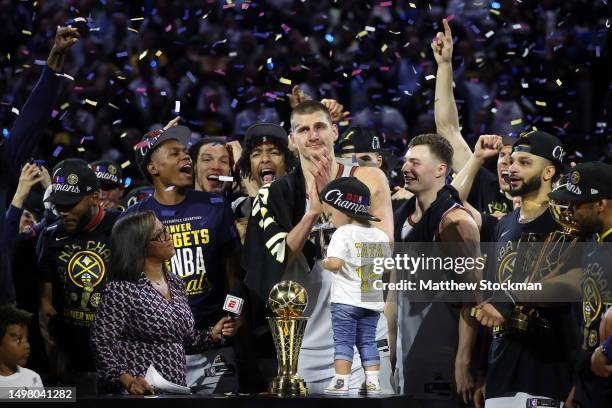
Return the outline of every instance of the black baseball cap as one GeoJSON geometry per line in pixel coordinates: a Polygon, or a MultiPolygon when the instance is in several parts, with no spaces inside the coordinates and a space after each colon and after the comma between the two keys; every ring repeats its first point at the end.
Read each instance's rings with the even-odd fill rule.
{"type": "Polygon", "coordinates": [[[277,145],[288,145],[288,135],[284,128],[276,124],[270,123],[260,123],[250,126],[247,130],[245,134],[244,144],[246,148],[254,147],[261,144],[269,143],[273,143],[277,145]]]}
{"type": "Polygon", "coordinates": [[[548,159],[557,165],[562,166],[565,153],[561,141],[556,137],[548,133],[541,131],[531,131],[520,135],[518,139],[514,142],[512,152],[521,151],[530,153],[534,155],[548,159]]]}
{"type": "Polygon", "coordinates": [[[373,129],[360,126],[354,126],[349,128],[342,134],[339,142],[342,154],[349,153],[371,153],[373,152],[378,153],[381,148],[380,138],[373,129]]]}
{"type": "Polygon", "coordinates": [[[551,199],[560,201],[573,202],[584,202],[595,201],[601,199],[612,199],[612,165],[598,162],[579,163],[566,174],[567,180],[564,188],[552,192],[548,194],[551,199]]]}
{"type": "Polygon", "coordinates": [[[506,146],[507,145],[513,146],[516,141],[517,141],[517,137],[509,135],[502,135],[502,145],[506,146]]]}
{"type": "Polygon", "coordinates": [[[143,201],[149,197],[153,195],[155,190],[153,186],[145,185],[144,186],[140,186],[133,189],[124,197],[123,202],[124,206],[126,209],[130,207],[143,201]]]}
{"type": "Polygon", "coordinates": [[[52,189],[50,195],[45,201],[58,206],[71,206],[75,205],[85,197],[99,190],[99,182],[97,177],[87,162],[79,159],[66,159],[55,166],[52,172],[52,189]]]}
{"type": "Polygon", "coordinates": [[[123,187],[123,181],[121,168],[117,164],[112,161],[108,160],[99,160],[91,163],[90,165],[92,169],[95,173],[100,183],[100,187],[103,189],[112,189],[120,187],[123,187]]]}
{"type": "Polygon", "coordinates": [[[370,214],[370,191],[366,185],[354,177],[341,177],[330,182],[320,193],[320,199],[322,203],[326,203],[353,218],[366,221],[380,221],[380,219],[370,214]]]}
{"type": "Polygon", "coordinates": [[[164,142],[170,140],[176,140],[183,144],[183,145],[188,148],[191,141],[191,130],[185,126],[174,126],[166,130],[160,129],[155,129],[145,134],[139,143],[134,146],[138,167],[140,168],[144,175],[147,175],[146,167],[154,150],[164,142]]]}

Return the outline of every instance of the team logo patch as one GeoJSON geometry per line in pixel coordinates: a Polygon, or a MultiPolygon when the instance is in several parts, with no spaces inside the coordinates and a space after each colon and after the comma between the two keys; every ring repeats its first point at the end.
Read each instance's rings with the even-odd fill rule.
{"type": "Polygon", "coordinates": [[[95,308],[97,308],[100,303],[101,299],[101,293],[95,293],[91,295],[90,301],[91,305],[95,308]]]}
{"type": "Polygon", "coordinates": [[[376,151],[380,149],[380,142],[378,136],[374,136],[372,140],[372,149],[376,151]]]}
{"type": "Polygon", "coordinates": [[[517,250],[512,252],[508,253],[508,255],[504,257],[500,263],[498,271],[498,283],[504,283],[511,280],[513,273],[514,268],[517,255],[517,250]]]}
{"type": "Polygon", "coordinates": [[[88,250],[83,250],[74,254],[70,260],[67,272],[70,278],[75,285],[82,288],[86,286],[91,287],[96,287],[101,281],[102,283],[105,273],[105,265],[101,257],[97,254],[88,250]]]}
{"type": "Polygon", "coordinates": [[[585,323],[585,327],[589,327],[593,321],[597,319],[601,311],[602,303],[601,295],[597,283],[591,277],[587,277],[582,284],[583,300],[583,318],[585,323]]]}
{"type": "Polygon", "coordinates": [[[74,185],[78,183],[78,177],[76,174],[72,173],[73,174],[68,175],[66,181],[67,179],[67,183],[71,185],[74,185]]]}
{"type": "Polygon", "coordinates": [[[577,171],[575,171],[571,173],[571,175],[570,180],[571,184],[576,185],[579,183],[580,179],[580,173],[577,171]]]}
{"type": "Polygon", "coordinates": [[[590,330],[587,341],[588,346],[592,348],[597,346],[599,342],[599,336],[597,331],[595,330],[590,330]]]}
{"type": "Polygon", "coordinates": [[[109,165],[108,168],[108,172],[113,175],[115,175],[117,172],[117,170],[115,166],[113,165],[109,165]]]}

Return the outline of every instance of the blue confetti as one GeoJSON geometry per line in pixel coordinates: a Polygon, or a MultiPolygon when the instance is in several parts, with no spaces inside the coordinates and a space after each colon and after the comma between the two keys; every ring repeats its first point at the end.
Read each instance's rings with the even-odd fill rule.
{"type": "Polygon", "coordinates": [[[60,145],[58,145],[54,151],[52,155],[54,156],[52,157],[58,157],[61,152],[63,149],[64,148],[60,145]]]}
{"type": "Polygon", "coordinates": [[[157,66],[157,62],[154,60],[153,59],[150,63],[150,67],[152,68],[156,68],[157,66]]]}
{"type": "Polygon", "coordinates": [[[325,40],[329,43],[333,43],[334,41],[334,36],[331,34],[329,33],[325,35],[325,40]]]}
{"type": "Polygon", "coordinates": [[[132,179],[130,177],[126,177],[124,181],[124,185],[125,187],[129,187],[131,185],[132,179]]]}
{"type": "Polygon", "coordinates": [[[495,9],[497,10],[501,8],[501,4],[498,2],[492,2],[491,4],[491,8],[495,9]]]}

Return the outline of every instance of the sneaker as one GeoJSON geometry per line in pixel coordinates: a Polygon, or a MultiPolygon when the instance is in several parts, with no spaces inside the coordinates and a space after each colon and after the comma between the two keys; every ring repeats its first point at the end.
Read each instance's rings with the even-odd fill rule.
{"type": "Polygon", "coordinates": [[[360,389],[359,394],[362,395],[377,395],[381,393],[381,388],[379,383],[378,382],[370,381],[364,381],[361,386],[360,389]]]}
{"type": "Polygon", "coordinates": [[[334,377],[324,391],[326,394],[341,395],[348,395],[349,391],[348,383],[347,379],[343,379],[334,377]]]}

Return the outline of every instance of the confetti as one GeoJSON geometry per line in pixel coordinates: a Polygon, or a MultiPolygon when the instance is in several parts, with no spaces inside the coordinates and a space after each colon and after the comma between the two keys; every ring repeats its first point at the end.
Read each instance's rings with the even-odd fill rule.
{"type": "Polygon", "coordinates": [[[146,50],[139,55],[139,60],[141,60],[147,55],[148,51],[149,50],[146,50]]]}
{"type": "Polygon", "coordinates": [[[138,30],[134,29],[135,28],[128,27],[128,31],[132,31],[133,32],[138,33],[138,30]]]}
{"type": "Polygon", "coordinates": [[[513,126],[518,125],[522,123],[522,118],[520,118],[518,119],[513,120],[509,123],[513,126]]]}
{"type": "Polygon", "coordinates": [[[366,30],[362,30],[364,31],[359,32],[356,37],[359,38],[360,38],[367,35],[367,31],[366,30]]]}
{"type": "Polygon", "coordinates": [[[556,82],[559,87],[563,86],[562,85],[562,81],[560,79],[556,79],[556,82]]]}
{"type": "Polygon", "coordinates": [[[388,48],[387,44],[384,44],[381,48],[381,52],[383,52],[384,53],[388,48]]]}
{"type": "Polygon", "coordinates": [[[428,81],[436,78],[435,75],[428,75],[425,77],[425,81],[426,80],[428,81]]]}
{"type": "Polygon", "coordinates": [[[155,54],[156,57],[160,57],[163,53],[161,50],[157,50],[155,54]]]}
{"type": "Polygon", "coordinates": [[[86,151],[85,148],[81,147],[79,147],[77,148],[78,152],[82,153],[86,151]]]}
{"type": "Polygon", "coordinates": [[[290,85],[292,84],[291,80],[287,79],[283,77],[281,77],[279,81],[279,82],[283,84],[290,85]]]}
{"type": "Polygon", "coordinates": [[[537,106],[541,106],[545,107],[547,106],[546,102],[542,101],[535,101],[535,103],[537,106]]]}
{"type": "Polygon", "coordinates": [[[20,111],[15,107],[12,107],[11,112],[17,115],[19,115],[20,111]]]}
{"type": "Polygon", "coordinates": [[[98,101],[94,101],[89,99],[85,99],[84,103],[94,106],[97,106],[98,101]]]}
{"type": "Polygon", "coordinates": [[[416,8],[416,4],[414,3],[409,3],[409,6],[412,8],[416,8]]]}
{"type": "Polygon", "coordinates": [[[134,17],[136,18],[131,18],[130,21],[137,21],[144,20],[144,17],[134,17]]]}
{"type": "Polygon", "coordinates": [[[26,29],[22,30],[21,29],[21,33],[25,35],[32,35],[32,32],[28,30],[24,30],[26,29]]]}
{"type": "Polygon", "coordinates": [[[494,31],[488,31],[485,35],[486,38],[489,38],[493,36],[494,35],[494,31]]]}
{"type": "Polygon", "coordinates": [[[126,161],[119,166],[123,169],[124,169],[130,165],[130,161],[128,161],[130,160],[126,161]]]}
{"type": "Polygon", "coordinates": [[[63,149],[64,148],[60,145],[58,145],[55,149],[53,153],[52,154],[53,157],[58,157],[63,149]]]}
{"type": "Polygon", "coordinates": [[[180,113],[181,103],[180,105],[180,100],[176,100],[175,102],[175,106],[174,110],[176,114],[180,113]]]}
{"type": "Polygon", "coordinates": [[[375,27],[369,26],[365,26],[365,31],[370,32],[374,32],[376,31],[375,27]]]}

